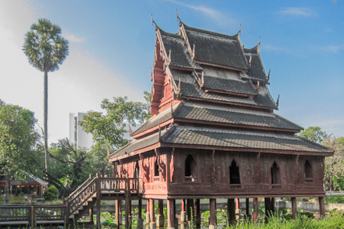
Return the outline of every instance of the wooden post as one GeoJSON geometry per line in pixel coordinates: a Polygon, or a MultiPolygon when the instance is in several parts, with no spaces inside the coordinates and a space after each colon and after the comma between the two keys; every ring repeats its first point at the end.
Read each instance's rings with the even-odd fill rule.
{"type": "Polygon", "coordinates": [[[101,210],[101,205],[100,207],[101,199],[101,195],[100,178],[99,173],[97,174],[96,183],[96,206],[97,210],[96,219],[96,228],[99,229],[101,228],[100,216],[101,210]]]}
{"type": "Polygon", "coordinates": [[[184,199],[181,200],[180,215],[180,224],[184,224],[185,222],[185,216],[186,200],[184,199]]]}
{"type": "Polygon", "coordinates": [[[231,198],[227,200],[227,213],[228,225],[236,224],[235,223],[236,219],[235,218],[235,199],[231,198]]]}
{"type": "Polygon", "coordinates": [[[319,212],[320,218],[323,218],[325,215],[325,211],[324,198],[325,197],[321,196],[318,198],[319,202],[319,212]]]}
{"type": "Polygon", "coordinates": [[[271,203],[270,198],[264,198],[265,215],[265,217],[266,219],[270,217],[272,213],[271,210],[271,203]]]}
{"type": "Polygon", "coordinates": [[[163,209],[164,211],[163,200],[161,199],[159,200],[158,201],[158,212],[157,225],[159,228],[163,228],[164,226],[164,213],[163,209]]]}
{"type": "Polygon", "coordinates": [[[69,218],[69,211],[70,213],[69,209],[69,205],[67,201],[65,201],[65,210],[64,215],[65,213],[64,220],[64,228],[67,228],[70,221],[69,218]]]}
{"type": "Polygon", "coordinates": [[[149,207],[150,223],[150,227],[151,229],[155,229],[156,227],[155,215],[154,208],[154,199],[149,199],[149,207]]]}
{"type": "Polygon", "coordinates": [[[187,217],[187,221],[190,223],[192,219],[193,207],[193,199],[187,199],[187,204],[186,202],[187,206],[186,209],[187,217]]]}
{"type": "Polygon", "coordinates": [[[119,199],[115,201],[116,215],[116,223],[118,228],[120,228],[122,224],[122,201],[123,200],[119,199]]]}
{"type": "Polygon", "coordinates": [[[32,229],[36,228],[36,220],[35,209],[34,205],[31,205],[30,208],[29,212],[30,210],[29,216],[30,220],[29,221],[32,229]]]}
{"type": "Polygon", "coordinates": [[[89,216],[90,224],[93,225],[94,225],[93,215],[94,213],[93,207],[90,207],[89,212],[89,216]]]}
{"type": "Polygon", "coordinates": [[[215,221],[217,221],[216,216],[216,199],[214,198],[210,198],[209,200],[210,210],[209,225],[209,229],[215,229],[216,227],[217,222],[215,221]]]}
{"type": "Polygon", "coordinates": [[[200,229],[201,227],[201,212],[200,203],[200,199],[196,199],[195,202],[195,225],[197,229],[200,229]]]}
{"type": "Polygon", "coordinates": [[[146,199],[146,225],[149,226],[150,224],[150,209],[149,211],[150,205],[150,200],[148,199],[146,199]]]}
{"type": "Polygon", "coordinates": [[[245,201],[245,206],[246,214],[246,218],[249,219],[250,217],[249,201],[249,198],[246,198],[245,201]]]}
{"type": "Polygon", "coordinates": [[[173,199],[168,199],[167,202],[167,224],[168,222],[167,228],[170,229],[174,229],[175,227],[175,200],[173,199]]]}
{"type": "Polygon", "coordinates": [[[296,197],[291,197],[291,204],[292,218],[295,219],[297,215],[297,202],[296,197]]]}
{"type": "Polygon", "coordinates": [[[271,198],[270,199],[270,206],[271,214],[274,215],[275,213],[275,198],[273,197],[271,198]]]}
{"type": "Polygon", "coordinates": [[[143,224],[142,213],[142,198],[139,198],[138,203],[138,227],[139,229],[143,228],[143,224]]]}
{"type": "Polygon", "coordinates": [[[125,198],[126,198],[125,201],[125,225],[126,229],[131,228],[131,202],[130,195],[128,191],[126,191],[125,198]]]}
{"type": "Polygon", "coordinates": [[[259,212],[258,214],[259,207],[258,198],[256,197],[254,198],[253,199],[253,211],[252,216],[252,220],[255,224],[258,220],[258,218],[259,214],[258,216],[259,212]]]}

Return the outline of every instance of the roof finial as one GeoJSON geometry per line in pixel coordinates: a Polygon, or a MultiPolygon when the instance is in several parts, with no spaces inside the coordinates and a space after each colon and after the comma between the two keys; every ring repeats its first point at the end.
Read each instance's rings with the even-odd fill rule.
{"type": "Polygon", "coordinates": [[[261,42],[260,40],[257,42],[256,49],[258,55],[260,51],[261,42]]]}
{"type": "Polygon", "coordinates": [[[242,24],[240,24],[239,27],[239,31],[237,33],[239,36],[243,30],[242,28],[242,24]]]}
{"type": "Polygon", "coordinates": [[[153,17],[151,13],[151,22],[153,26],[154,26],[156,30],[160,28],[159,27],[153,17]]]}
{"type": "Polygon", "coordinates": [[[176,7],[176,14],[177,20],[180,26],[181,23],[182,25],[182,21],[180,17],[178,9],[176,7]]]}
{"type": "Polygon", "coordinates": [[[278,95],[276,102],[276,108],[278,111],[280,99],[280,95],[278,95]]]}
{"type": "Polygon", "coordinates": [[[271,80],[270,79],[271,69],[269,69],[267,77],[267,81],[271,80]]]}

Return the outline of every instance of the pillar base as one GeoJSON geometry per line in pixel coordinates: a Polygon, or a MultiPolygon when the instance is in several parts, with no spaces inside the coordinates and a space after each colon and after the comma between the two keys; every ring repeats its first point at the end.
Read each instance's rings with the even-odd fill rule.
{"type": "Polygon", "coordinates": [[[164,217],[163,216],[158,214],[157,216],[156,214],[156,223],[157,227],[162,228],[164,227],[164,217]]]}
{"type": "Polygon", "coordinates": [[[149,228],[152,229],[156,229],[156,223],[155,222],[151,222],[150,224],[149,222],[149,228]]]}
{"type": "Polygon", "coordinates": [[[144,225],[144,223],[142,219],[138,219],[137,222],[137,227],[140,229],[142,229],[144,225]]]}

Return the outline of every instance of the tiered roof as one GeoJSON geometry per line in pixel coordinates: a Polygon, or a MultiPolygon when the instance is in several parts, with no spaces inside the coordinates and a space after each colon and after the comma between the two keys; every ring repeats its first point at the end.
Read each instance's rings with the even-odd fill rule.
{"type": "Polygon", "coordinates": [[[112,161],[161,147],[193,148],[232,151],[259,152],[298,154],[327,155],[332,151],[320,145],[301,138],[295,134],[303,128],[274,113],[278,106],[271,96],[268,87],[270,74],[266,74],[259,51],[259,45],[250,49],[244,48],[240,41],[239,33],[231,36],[190,27],[181,22],[178,34],[167,33],[156,26],[157,44],[158,50],[155,55],[160,55],[155,60],[153,75],[152,79],[155,80],[154,74],[164,73],[165,83],[170,83],[171,87],[164,86],[164,90],[153,87],[158,84],[161,88],[161,83],[153,83],[152,91],[154,98],[161,97],[159,112],[132,133],[133,140],[127,145],[110,156],[112,161]],[[170,93],[174,96],[172,100],[161,101],[164,93],[170,93]],[[157,64],[157,60],[164,60],[163,64],[157,64]],[[171,104],[166,107],[167,102],[171,104]]]}

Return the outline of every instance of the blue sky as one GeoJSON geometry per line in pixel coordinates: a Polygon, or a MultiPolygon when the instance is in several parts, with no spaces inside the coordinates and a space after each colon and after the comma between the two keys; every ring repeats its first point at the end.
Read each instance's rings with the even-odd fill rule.
{"type": "MultiPolygon", "coordinates": [[[[6,3],[2,0],[3,19],[0,12],[0,20],[9,22],[0,24],[0,34],[13,33],[7,40],[12,46],[21,48],[23,35],[37,18],[44,17],[61,26],[63,33],[70,41],[71,53],[59,72],[52,73],[50,83],[51,87],[50,134],[53,140],[68,136],[68,112],[98,110],[101,99],[107,97],[126,95],[133,99],[141,99],[144,90],[150,90],[150,76],[152,67],[155,36],[151,20],[152,16],[165,31],[176,32],[178,28],[176,17],[176,11],[185,23],[192,26],[229,34],[233,34],[242,29],[241,39],[245,47],[251,47],[261,41],[261,52],[266,70],[271,69],[271,82],[270,89],[274,98],[281,94],[279,114],[303,126],[317,125],[338,136],[344,134],[344,0],[275,1],[183,1],[169,0],[121,1],[61,0],[31,1],[11,0],[6,3]]],[[[7,102],[20,104],[35,111],[41,121],[42,106],[40,73],[31,69],[24,58],[18,51],[18,58],[13,57],[13,63],[3,51],[0,55],[2,63],[7,61],[8,65],[25,66],[25,74],[32,74],[32,80],[18,86],[17,92],[11,90],[11,80],[18,82],[20,72],[0,72],[0,80],[9,84],[0,89],[0,97],[7,102]],[[32,88],[27,90],[27,83],[32,88]]],[[[10,52],[10,45],[2,44],[10,52]]]]}

